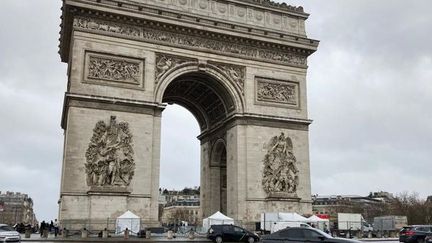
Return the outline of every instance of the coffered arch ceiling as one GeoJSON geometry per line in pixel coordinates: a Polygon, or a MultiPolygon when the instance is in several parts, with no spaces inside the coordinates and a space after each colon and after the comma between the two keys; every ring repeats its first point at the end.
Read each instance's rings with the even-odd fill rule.
{"type": "Polygon", "coordinates": [[[164,92],[162,101],[166,103],[174,103],[182,106],[189,110],[197,119],[202,131],[209,129],[221,123],[229,114],[235,110],[235,106],[233,98],[225,87],[219,83],[216,79],[204,73],[196,72],[184,74],[174,79],[166,88],[164,92]]]}

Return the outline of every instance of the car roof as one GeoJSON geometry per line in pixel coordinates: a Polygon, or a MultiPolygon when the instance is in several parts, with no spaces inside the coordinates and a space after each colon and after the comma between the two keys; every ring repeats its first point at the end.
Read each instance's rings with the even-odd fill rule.
{"type": "Polygon", "coordinates": [[[0,226],[9,226],[6,224],[0,224],[0,226]]]}

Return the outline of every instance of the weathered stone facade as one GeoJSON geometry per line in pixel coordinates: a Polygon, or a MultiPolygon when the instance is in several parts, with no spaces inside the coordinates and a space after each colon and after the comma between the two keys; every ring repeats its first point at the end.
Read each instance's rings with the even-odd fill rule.
{"type": "MultiPolygon", "coordinates": [[[[159,167],[161,114],[167,103],[176,103],[190,110],[197,119],[201,129],[201,216],[206,217],[220,210],[247,227],[258,221],[262,212],[289,211],[311,214],[308,127],[311,122],[307,115],[306,82],[307,57],[317,49],[318,41],[306,38],[304,23],[308,16],[301,8],[265,1],[244,0],[240,1],[192,0],[100,0],[70,0],[64,2],[61,27],[60,52],[61,60],[69,65],[69,79],[65,98],[62,126],[65,130],[65,141],[59,218],[65,224],[79,229],[85,221],[101,222],[118,217],[128,209],[139,216],[146,225],[158,225],[159,167]]],[[[102,224],[93,227],[104,228],[102,224]]]]}
{"type": "Polygon", "coordinates": [[[21,224],[28,225],[37,226],[38,224],[33,208],[33,200],[26,194],[21,193],[17,192],[10,192],[8,191],[4,193],[0,192],[0,218],[2,223],[7,224],[12,226],[16,224],[21,224]]]}

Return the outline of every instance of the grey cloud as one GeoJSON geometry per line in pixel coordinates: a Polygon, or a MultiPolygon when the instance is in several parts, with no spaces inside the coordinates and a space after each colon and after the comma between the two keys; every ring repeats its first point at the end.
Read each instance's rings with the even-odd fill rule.
{"type": "MultiPolygon", "coordinates": [[[[310,142],[312,189],[315,194],[365,194],[374,190],[384,190],[392,192],[417,191],[423,196],[430,194],[429,178],[432,173],[431,159],[432,114],[429,110],[432,103],[432,50],[429,44],[432,38],[430,30],[432,2],[427,0],[419,0],[409,4],[405,1],[381,0],[312,0],[308,1],[292,0],[289,4],[302,5],[311,15],[306,25],[309,37],[321,40],[318,51],[309,58],[308,83],[308,102],[310,117],[314,122],[310,128],[310,142]]],[[[63,98],[67,82],[66,65],[60,62],[57,52],[60,9],[61,1],[43,0],[34,1],[10,0],[1,2],[0,15],[0,74],[0,133],[2,137],[0,144],[0,167],[5,169],[0,170],[0,190],[10,190],[28,193],[34,198],[36,211],[40,220],[56,218],[57,213],[63,140],[60,120],[63,98]]],[[[198,124],[191,114],[179,108],[169,107],[163,114],[162,123],[161,186],[171,188],[197,185],[199,181],[199,141],[195,138],[199,133],[198,124]]]]}

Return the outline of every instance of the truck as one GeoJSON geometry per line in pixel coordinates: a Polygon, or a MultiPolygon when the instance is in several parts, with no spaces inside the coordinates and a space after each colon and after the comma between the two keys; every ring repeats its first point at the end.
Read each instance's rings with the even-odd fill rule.
{"type": "Polygon", "coordinates": [[[384,216],[376,217],[375,216],[373,226],[374,224],[374,229],[377,235],[382,236],[393,237],[405,226],[408,224],[407,217],[408,216],[387,215],[389,216],[384,216]]]}
{"type": "Polygon", "coordinates": [[[289,227],[312,227],[307,224],[308,220],[300,215],[293,213],[270,212],[262,213],[261,215],[260,230],[265,234],[269,233],[273,233],[282,229],[289,227]]]}
{"type": "Polygon", "coordinates": [[[344,236],[348,238],[350,238],[356,235],[358,236],[365,237],[372,237],[373,229],[372,225],[371,225],[366,221],[364,219],[362,215],[361,214],[351,213],[338,213],[337,218],[337,234],[340,236],[344,236]]]}

